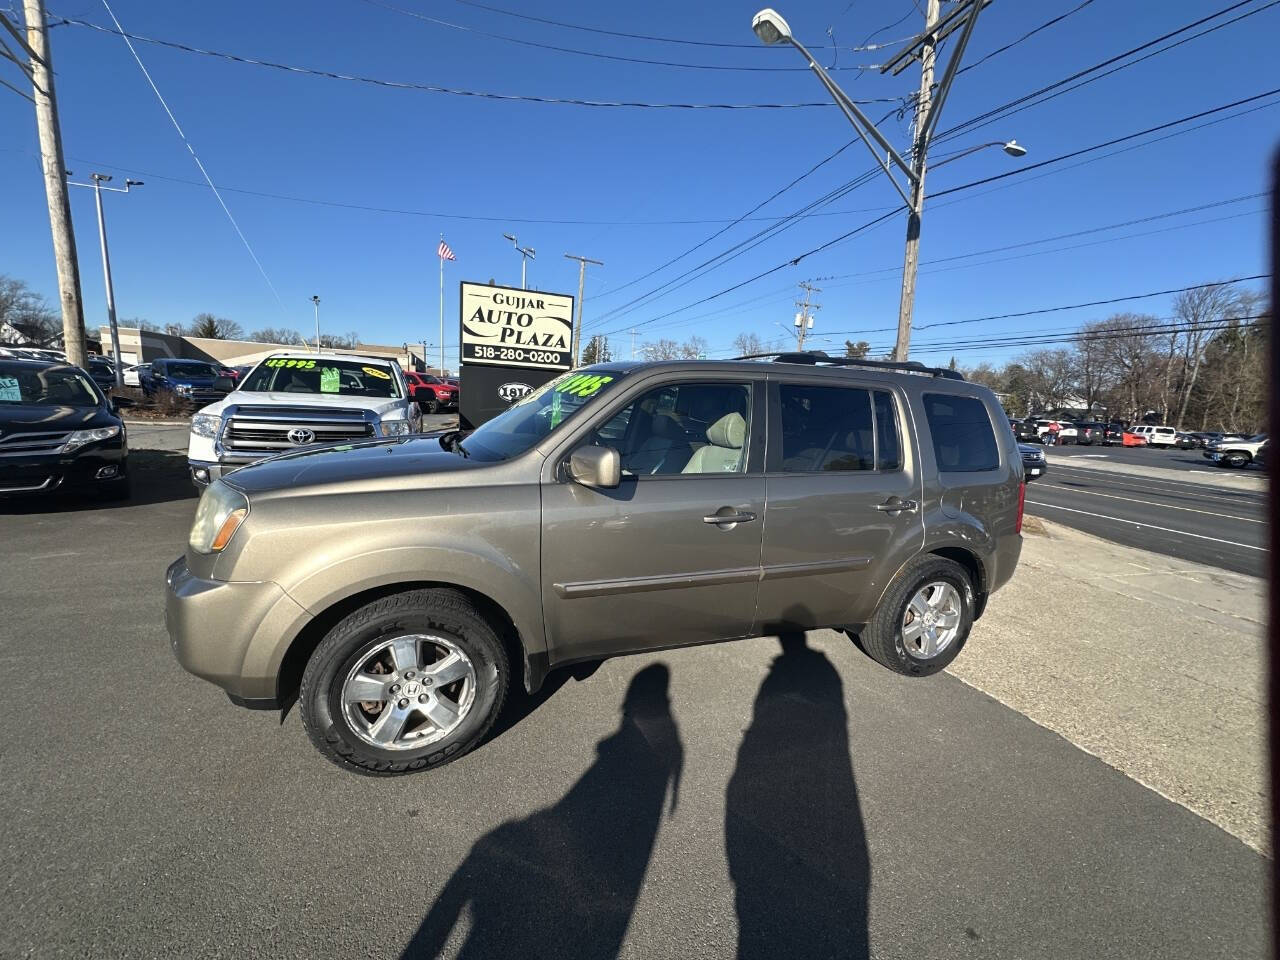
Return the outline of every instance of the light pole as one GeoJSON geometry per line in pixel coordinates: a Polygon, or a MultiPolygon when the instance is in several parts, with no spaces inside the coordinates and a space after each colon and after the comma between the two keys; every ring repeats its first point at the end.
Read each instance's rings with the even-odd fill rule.
{"type": "Polygon", "coordinates": [[[511,241],[516,250],[522,255],[521,282],[521,289],[527,289],[526,278],[526,273],[527,261],[530,259],[537,259],[535,255],[536,251],[532,248],[523,248],[519,246],[517,239],[514,235],[508,234],[503,234],[504,238],[511,241]]]}
{"type": "MultiPolygon", "coordinates": [[[[112,180],[112,176],[98,173],[91,173],[91,183],[83,183],[68,181],[68,185],[91,188],[95,191],[95,195],[100,244],[103,263],[106,299],[116,387],[123,386],[117,317],[114,299],[113,285],[101,192],[105,190],[110,192],[129,193],[132,187],[144,185],[140,180],[126,179],[124,188],[105,187],[101,185],[112,180]]],[[[68,176],[72,176],[72,171],[66,171],[68,176]]]]}
{"type": "Polygon", "coordinates": [[[310,297],[314,307],[315,321],[315,351],[318,355],[320,351],[319,316],[319,309],[320,299],[317,294],[310,297]]]}
{"type": "MultiPolygon", "coordinates": [[[[752,29],[764,44],[789,43],[797,49],[851,124],[904,201],[909,214],[897,337],[893,358],[906,361],[909,351],[927,154],[943,107],[980,11],[991,0],[961,0],[945,15],[940,14],[940,0],[927,0],[925,31],[912,39],[881,67],[881,71],[899,73],[916,58],[921,62],[921,84],[915,112],[915,125],[910,161],[903,158],[793,34],[788,24],[776,11],[767,8],[754,15],[752,29]],[[941,80],[935,87],[933,80],[936,46],[956,30],[960,33],[941,80]],[[906,177],[906,190],[894,176],[894,166],[906,177]]],[[[1011,155],[1022,156],[1026,151],[1011,140],[1005,147],[1011,155]]]]}
{"type": "Polygon", "coordinates": [[[565,257],[579,262],[580,266],[577,311],[577,318],[573,328],[571,339],[571,358],[572,366],[576,368],[579,362],[579,348],[583,317],[583,306],[586,263],[603,266],[603,262],[585,257],[566,253],[565,257]]]}

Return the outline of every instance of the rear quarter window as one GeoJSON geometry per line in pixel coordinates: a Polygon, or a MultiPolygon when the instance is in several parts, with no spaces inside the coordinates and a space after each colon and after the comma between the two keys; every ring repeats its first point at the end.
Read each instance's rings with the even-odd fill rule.
{"type": "Polygon", "coordinates": [[[971,397],[927,393],[922,397],[938,469],[942,472],[967,472],[996,470],[1000,467],[999,449],[987,409],[979,399],[971,397]]]}

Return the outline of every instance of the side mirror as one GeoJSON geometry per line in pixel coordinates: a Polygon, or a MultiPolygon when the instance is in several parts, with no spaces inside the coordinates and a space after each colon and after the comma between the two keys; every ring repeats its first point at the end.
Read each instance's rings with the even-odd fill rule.
{"type": "Polygon", "coordinates": [[[611,447],[605,446],[587,445],[574,450],[570,456],[568,464],[568,473],[571,479],[584,486],[595,488],[617,488],[621,483],[621,463],[618,451],[611,447]]]}
{"type": "Polygon", "coordinates": [[[212,385],[213,390],[227,392],[233,392],[236,388],[235,382],[231,377],[219,376],[214,378],[212,385]]]}

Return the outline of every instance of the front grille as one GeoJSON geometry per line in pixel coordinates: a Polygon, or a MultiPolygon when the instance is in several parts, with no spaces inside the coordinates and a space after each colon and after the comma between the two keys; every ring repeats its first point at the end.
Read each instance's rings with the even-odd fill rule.
{"type": "Polygon", "coordinates": [[[1030,452],[1028,453],[1022,453],[1021,457],[1024,464],[1035,464],[1043,462],[1044,458],[1042,453],[1036,452],[1030,452]]]}
{"type": "Polygon", "coordinates": [[[239,407],[228,420],[222,435],[222,445],[228,452],[269,454],[315,444],[326,444],[366,439],[374,436],[374,426],[361,410],[332,410],[311,408],[239,407]],[[310,442],[298,443],[289,438],[290,432],[299,429],[310,431],[315,437],[310,442]]]}
{"type": "Polygon", "coordinates": [[[56,453],[64,446],[70,436],[70,431],[33,431],[0,435],[0,456],[17,456],[56,453]]]}

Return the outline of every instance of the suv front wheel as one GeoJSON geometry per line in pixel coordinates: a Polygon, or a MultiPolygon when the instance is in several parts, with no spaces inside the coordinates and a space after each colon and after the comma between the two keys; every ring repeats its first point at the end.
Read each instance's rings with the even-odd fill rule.
{"type": "Polygon", "coordinates": [[[467,752],[479,742],[497,717],[506,694],[509,669],[504,647],[493,629],[467,597],[451,589],[420,589],[380,598],[353,612],[333,627],[315,650],[304,672],[299,695],[300,712],[305,729],[319,751],[339,766],[367,775],[386,776],[408,773],[442,764],[467,752]]]}
{"type": "Polygon", "coordinates": [[[936,555],[925,555],[912,561],[887,591],[879,607],[859,638],[870,656],[893,671],[910,676],[928,676],[945,668],[959,653],[968,637],[973,621],[973,589],[968,572],[956,562],[936,555]]]}

